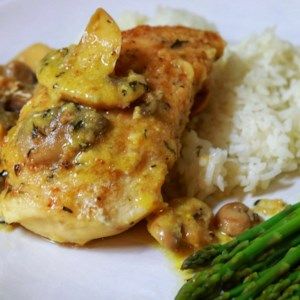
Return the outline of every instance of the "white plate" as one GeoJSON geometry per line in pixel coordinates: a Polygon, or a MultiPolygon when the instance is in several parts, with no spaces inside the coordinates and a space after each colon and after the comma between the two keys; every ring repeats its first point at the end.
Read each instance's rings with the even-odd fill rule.
{"type": "MultiPolygon", "coordinates": [[[[179,274],[161,250],[149,244],[149,237],[144,239],[137,229],[127,234],[97,242],[86,248],[69,248],[50,243],[19,228],[10,233],[0,232],[0,299],[6,300],[13,299],[113,299],[172,299],[183,281],[179,274]]],[[[202,15],[216,24],[222,34],[227,40],[238,41],[252,33],[261,31],[266,27],[277,26],[279,35],[295,43],[300,44],[300,2],[296,0],[282,1],[230,1],[224,0],[174,1],[125,1],[43,0],[19,0],[12,1],[0,0],[0,62],[4,63],[29,44],[40,41],[55,47],[66,45],[76,40],[96,7],[102,6],[116,18],[123,10],[135,10],[151,15],[159,4],[173,7],[184,8],[202,15]]],[[[273,197],[282,197],[290,203],[299,200],[300,191],[297,191],[298,180],[294,178],[286,185],[275,185],[268,196],[273,197]]],[[[247,196],[248,202],[258,198],[247,196]]]]}

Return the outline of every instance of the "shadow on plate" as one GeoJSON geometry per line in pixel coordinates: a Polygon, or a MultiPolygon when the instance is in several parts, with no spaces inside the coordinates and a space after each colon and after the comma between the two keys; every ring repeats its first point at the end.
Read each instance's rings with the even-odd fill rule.
{"type": "Polygon", "coordinates": [[[143,246],[154,246],[158,244],[152,237],[147,230],[146,221],[142,221],[130,229],[122,233],[117,235],[96,240],[90,242],[83,247],[88,248],[99,248],[99,249],[103,248],[107,249],[108,248],[118,248],[120,247],[125,248],[143,246]]]}

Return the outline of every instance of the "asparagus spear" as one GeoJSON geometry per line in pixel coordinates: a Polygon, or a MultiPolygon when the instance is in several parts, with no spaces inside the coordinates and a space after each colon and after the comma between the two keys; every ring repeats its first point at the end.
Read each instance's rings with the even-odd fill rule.
{"type": "MultiPolygon", "coordinates": [[[[239,252],[227,262],[223,264],[217,264],[201,272],[196,273],[194,277],[181,288],[176,298],[177,300],[190,299],[205,299],[206,295],[212,291],[221,287],[224,283],[229,281],[233,276],[237,270],[247,263],[251,263],[261,254],[272,246],[277,244],[291,235],[300,231],[300,214],[299,203],[294,210],[294,212],[287,216],[284,221],[280,222],[280,226],[274,226],[275,229],[270,229],[260,236],[251,242],[249,246],[239,252]]],[[[265,229],[265,226],[261,226],[263,224],[256,226],[265,229]]],[[[275,217],[278,223],[278,218],[275,217]]],[[[273,220],[273,225],[276,224],[273,220]]]]}
{"type": "MultiPolygon", "coordinates": [[[[251,241],[244,241],[240,243],[230,252],[228,253],[222,253],[222,255],[217,256],[211,263],[211,265],[228,261],[235,255],[250,244],[251,241]]],[[[298,245],[298,239],[295,244],[291,244],[291,240],[290,240],[283,246],[281,245],[272,249],[268,252],[263,255],[264,256],[263,259],[270,256],[265,256],[269,254],[272,255],[272,252],[282,252],[282,255],[283,254],[290,248],[295,245],[298,245]],[[287,249],[283,253],[284,248],[283,250],[284,246],[287,249]]],[[[266,233],[271,230],[274,232],[277,228],[281,227],[284,222],[285,224],[285,219],[283,219],[279,221],[270,229],[264,232],[266,233]]],[[[288,217],[293,217],[294,213],[296,212],[292,212],[288,217]]]]}
{"type": "Polygon", "coordinates": [[[295,284],[290,286],[289,286],[278,299],[279,300],[289,300],[293,297],[297,297],[297,295],[299,300],[300,294],[300,284],[298,283],[295,284]]]}
{"type": "Polygon", "coordinates": [[[267,286],[279,278],[286,273],[293,267],[300,262],[300,244],[299,246],[291,248],[284,257],[276,264],[270,268],[264,271],[261,276],[258,276],[258,279],[254,281],[247,285],[246,289],[243,291],[241,295],[235,298],[237,300],[247,300],[252,299],[260,293],[267,286]]]}
{"type": "Polygon", "coordinates": [[[286,277],[282,279],[276,283],[269,285],[261,294],[256,300],[278,300],[282,292],[284,291],[290,286],[294,284],[299,284],[300,282],[300,269],[298,268],[293,272],[291,273],[286,277]]]}
{"type": "Polygon", "coordinates": [[[281,212],[268,220],[246,231],[237,237],[233,240],[227,243],[222,245],[218,244],[208,246],[203,249],[196,252],[185,260],[182,265],[181,269],[195,269],[201,266],[209,264],[213,259],[219,255],[226,255],[230,252],[240,243],[246,241],[250,241],[254,239],[277,224],[287,216],[300,207],[300,203],[289,206],[281,212]]]}
{"type": "MultiPolygon", "coordinates": [[[[250,243],[250,242],[252,242],[247,240],[240,243],[230,252],[223,253],[215,258],[211,263],[211,265],[214,265],[218,263],[223,263],[228,261],[243,249],[247,247],[250,243]]],[[[276,249],[276,247],[272,249],[266,253],[262,256],[263,260],[268,259],[270,255],[274,254],[275,256],[280,254],[281,251],[282,255],[285,254],[288,249],[295,245],[299,245],[298,238],[292,245],[291,243],[292,241],[290,240],[282,246],[283,245],[279,245],[276,249]],[[275,254],[273,253],[276,252],[275,254]]],[[[282,219],[267,231],[264,232],[266,233],[271,230],[275,232],[277,228],[281,227],[285,221],[286,220],[282,219]]],[[[294,212],[287,217],[292,217],[296,213],[294,212]]]]}
{"type": "Polygon", "coordinates": [[[289,249],[295,246],[300,245],[300,236],[298,233],[297,235],[287,241],[282,245],[283,244],[280,244],[275,247],[271,249],[259,258],[257,262],[247,267],[244,267],[237,271],[235,275],[234,274],[233,282],[238,282],[253,273],[262,271],[264,269],[270,266],[280,259],[286,254],[289,249]]]}
{"type": "MultiPolygon", "coordinates": [[[[255,296],[259,294],[263,288],[272,282],[276,282],[277,283],[268,286],[258,298],[255,298],[257,300],[267,300],[278,299],[282,291],[288,288],[292,285],[298,284],[298,282],[300,279],[300,274],[299,270],[292,273],[287,277],[277,282],[275,281],[283,274],[287,272],[292,268],[294,264],[298,263],[300,260],[299,253],[300,255],[300,245],[290,249],[284,258],[283,258],[276,264],[270,268],[267,269],[258,274],[257,273],[249,280],[238,286],[230,290],[225,292],[218,297],[213,298],[216,300],[226,300],[230,299],[243,300],[254,299],[255,296]],[[296,252],[296,247],[298,249],[296,252]]],[[[288,294],[291,295],[292,292],[289,288],[288,294]]]]}
{"type": "MultiPolygon", "coordinates": [[[[277,278],[281,276],[280,267],[281,266],[277,266],[275,270],[269,269],[265,270],[259,274],[256,273],[251,280],[243,283],[228,291],[223,292],[221,295],[206,299],[223,300],[227,300],[231,299],[240,300],[252,299],[261,300],[271,300],[286,299],[290,299],[291,295],[296,295],[298,292],[300,297],[300,269],[296,270],[285,278],[273,284],[267,286],[267,288],[261,293],[259,297],[253,298],[253,295],[247,295],[251,292],[257,294],[256,295],[260,293],[261,287],[259,287],[259,282],[266,279],[270,281],[276,281],[277,278]],[[284,292],[283,298],[279,297],[283,290],[284,292]]],[[[282,262],[281,267],[286,263],[287,262],[282,262]]],[[[285,269],[281,269],[282,272],[285,269]]],[[[264,284],[268,284],[264,282],[264,284]]]]}

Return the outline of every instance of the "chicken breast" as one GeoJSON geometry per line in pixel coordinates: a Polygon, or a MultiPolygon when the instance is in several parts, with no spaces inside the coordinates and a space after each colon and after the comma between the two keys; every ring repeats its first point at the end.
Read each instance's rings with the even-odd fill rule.
{"type": "Polygon", "coordinates": [[[9,132],[2,150],[2,161],[7,174],[4,191],[0,194],[0,213],[7,223],[19,223],[34,232],[55,241],[82,244],[94,239],[117,234],[129,228],[154,211],[161,209],[164,205],[161,193],[161,188],[169,171],[178,157],[180,149],[180,137],[186,124],[195,94],[199,92],[208,77],[214,61],[221,56],[224,44],[218,34],[181,27],[155,27],[141,26],[121,34],[116,24],[103,10],[97,10],[79,44],[50,53],[44,60],[38,72],[39,87],[32,99],[23,108],[17,125],[9,132]]]}

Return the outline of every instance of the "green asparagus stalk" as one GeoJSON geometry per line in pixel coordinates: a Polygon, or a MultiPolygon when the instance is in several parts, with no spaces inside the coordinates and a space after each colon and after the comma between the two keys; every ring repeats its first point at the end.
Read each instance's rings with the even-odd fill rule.
{"type": "Polygon", "coordinates": [[[290,286],[294,284],[299,284],[300,282],[300,269],[298,268],[293,272],[291,273],[286,277],[282,279],[276,283],[269,285],[261,294],[256,300],[278,300],[282,292],[284,291],[290,286]]]}
{"type": "MultiPolygon", "coordinates": [[[[230,259],[243,249],[247,247],[250,243],[250,241],[245,241],[240,243],[230,252],[218,256],[212,261],[211,265],[213,265],[219,263],[223,263],[230,260],[230,259]]],[[[278,251],[282,253],[283,254],[285,254],[288,249],[295,245],[299,245],[298,240],[294,244],[290,244],[291,241],[287,241],[287,242],[282,248],[282,245],[279,245],[279,247],[271,249],[269,252],[270,255],[273,251],[278,253],[279,255],[278,251]],[[287,249],[283,252],[282,252],[284,247],[287,249]],[[289,247],[285,247],[285,245],[287,246],[289,247]]],[[[282,219],[267,231],[264,232],[266,233],[271,230],[274,231],[285,223],[285,219],[282,219]]],[[[292,212],[288,217],[293,217],[294,213],[296,212],[292,212]]],[[[264,254],[267,256],[268,252],[264,254]]]]}
{"type": "Polygon", "coordinates": [[[300,300],[300,294],[295,294],[297,295],[292,296],[289,300],[300,300]]]}
{"type": "MultiPolygon", "coordinates": [[[[275,230],[273,229],[268,230],[263,234],[252,241],[249,246],[239,252],[227,262],[223,264],[217,264],[208,269],[198,273],[181,288],[176,298],[177,300],[192,299],[205,299],[206,295],[219,288],[225,283],[229,281],[232,278],[236,271],[248,263],[253,263],[257,257],[271,247],[279,243],[288,237],[300,231],[300,214],[299,203],[293,213],[285,216],[285,220],[281,222],[280,226],[274,226],[275,230]]],[[[258,227],[263,228],[266,230],[265,226],[258,225],[258,227]]],[[[274,221],[273,225],[277,223],[274,221]]]]}
{"type": "Polygon", "coordinates": [[[293,268],[296,264],[300,263],[300,244],[299,246],[291,248],[285,256],[276,264],[270,268],[263,272],[261,276],[258,276],[258,279],[254,281],[247,285],[246,289],[243,291],[241,295],[235,298],[237,300],[245,300],[254,299],[254,297],[261,293],[264,288],[281,277],[282,275],[286,273],[293,268]]]}
{"type": "MultiPolygon", "coordinates": [[[[211,263],[211,265],[214,265],[218,263],[223,263],[228,261],[233,257],[239,252],[243,249],[247,247],[250,243],[251,242],[247,240],[240,243],[230,252],[222,253],[222,255],[217,256],[211,263]]],[[[285,219],[281,220],[270,229],[269,230],[275,231],[275,230],[283,225],[284,222],[285,224],[285,219]]],[[[278,247],[270,250],[269,253],[272,253],[272,251],[277,251],[275,252],[281,251],[283,250],[282,245],[279,245],[279,250],[278,247]]],[[[293,217],[294,213],[293,211],[288,217],[293,217]]],[[[283,254],[291,247],[293,246],[291,245],[290,245],[283,254]]],[[[297,241],[295,245],[298,245],[298,241],[297,241]]],[[[267,232],[266,230],[265,234],[267,232]]],[[[264,254],[267,255],[267,254],[268,253],[264,254]]]]}
{"type": "Polygon", "coordinates": [[[282,245],[281,243],[275,247],[271,249],[259,258],[257,262],[247,267],[244,267],[237,271],[232,280],[235,284],[235,282],[239,282],[245,278],[245,277],[249,276],[253,273],[259,272],[266,268],[266,267],[270,267],[272,265],[286,254],[289,249],[295,246],[300,245],[300,235],[297,234],[297,235],[287,241],[282,245]]]}
{"type": "MultiPolygon", "coordinates": [[[[295,286],[299,284],[300,278],[300,270],[298,269],[286,277],[275,283],[270,285],[257,297],[255,297],[256,300],[276,300],[280,299],[281,292],[285,290],[285,292],[284,299],[289,299],[293,291],[293,295],[297,294],[295,286]],[[289,289],[291,285],[292,289],[289,289]]],[[[255,299],[245,293],[253,288],[257,295],[261,292],[257,289],[258,287],[258,279],[261,280],[266,277],[269,281],[270,280],[276,281],[276,278],[281,276],[281,273],[277,269],[274,271],[275,275],[273,278],[273,274],[270,274],[271,270],[267,269],[253,277],[252,280],[245,282],[230,290],[225,292],[220,295],[213,298],[215,300],[226,300],[233,299],[237,300],[244,299],[249,296],[249,299],[255,299]]]]}
{"type": "Polygon", "coordinates": [[[299,298],[300,294],[300,285],[299,283],[295,283],[287,288],[282,294],[279,298],[276,299],[281,300],[289,300],[293,297],[298,296],[299,298]]]}
{"type": "MultiPolygon", "coordinates": [[[[255,296],[259,294],[265,285],[267,287],[256,300],[273,300],[278,299],[282,291],[286,289],[290,286],[299,282],[300,278],[300,273],[299,269],[295,271],[280,281],[276,282],[276,281],[283,273],[288,272],[290,268],[292,268],[293,264],[287,265],[292,259],[295,264],[300,261],[300,257],[297,257],[297,254],[291,252],[296,248],[291,248],[284,258],[271,268],[265,270],[258,274],[257,273],[249,280],[228,291],[226,291],[219,296],[214,298],[214,300],[226,300],[230,299],[243,300],[254,299],[255,296]],[[274,284],[267,286],[269,282],[275,282],[274,284]]],[[[289,296],[292,293],[288,292],[289,296]]],[[[300,252],[300,246],[298,246],[299,250],[300,252]]]]}
{"type": "Polygon", "coordinates": [[[222,293],[222,294],[217,297],[214,298],[214,300],[225,300],[234,299],[241,294],[246,287],[249,286],[250,282],[246,282],[246,283],[241,284],[230,290],[222,293]]]}
{"type": "Polygon", "coordinates": [[[228,252],[228,249],[227,251],[222,253],[222,255],[219,255],[212,260],[211,265],[215,265],[216,264],[225,262],[229,260],[233,257],[239,252],[244,249],[248,246],[249,246],[250,241],[249,240],[245,240],[236,245],[232,250],[233,251],[228,252]]]}
{"type": "Polygon", "coordinates": [[[288,207],[278,214],[274,216],[268,220],[246,231],[237,237],[233,240],[227,243],[222,245],[218,244],[208,246],[203,249],[196,252],[185,260],[182,265],[182,269],[195,269],[208,264],[216,257],[219,255],[226,255],[230,252],[240,243],[246,241],[250,241],[254,239],[260,235],[264,233],[275,225],[300,207],[300,203],[288,206],[288,207]]]}

